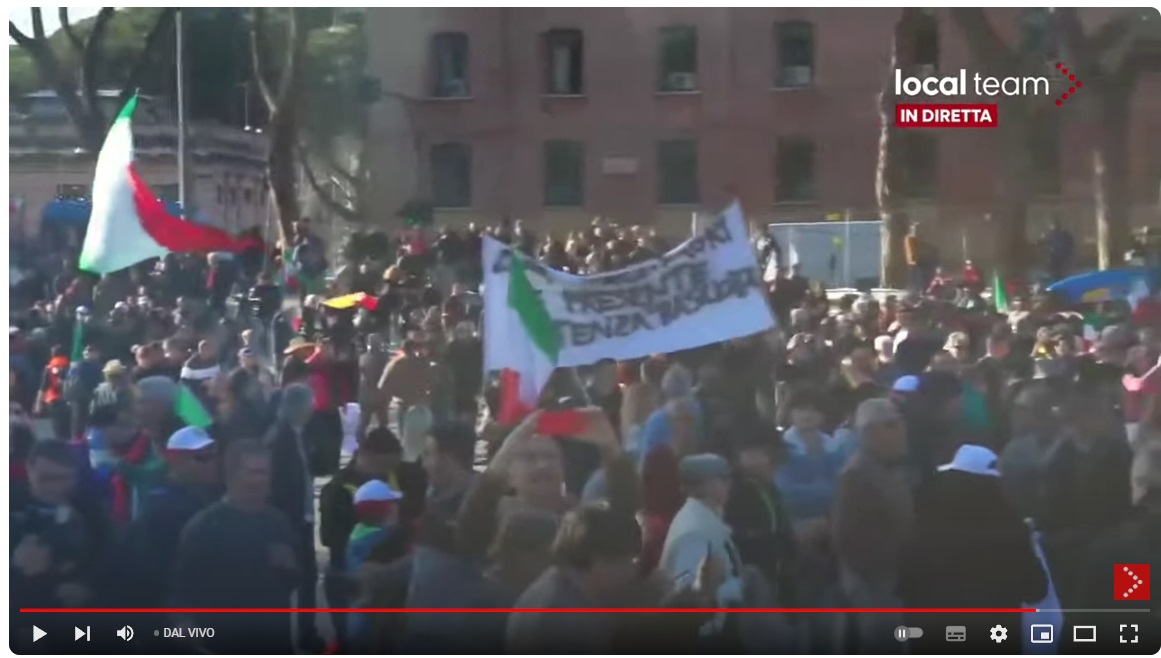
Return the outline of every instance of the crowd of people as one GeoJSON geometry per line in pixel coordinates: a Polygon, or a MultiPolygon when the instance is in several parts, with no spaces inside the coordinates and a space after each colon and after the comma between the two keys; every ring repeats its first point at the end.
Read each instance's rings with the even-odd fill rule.
{"type": "Polygon", "coordinates": [[[777,328],[768,333],[684,352],[557,372],[542,396],[542,408],[579,408],[586,429],[568,436],[539,436],[536,412],[514,427],[498,424],[495,382],[482,371],[481,239],[490,234],[555,268],[581,274],[613,270],[664,252],[671,245],[652,232],[599,222],[564,239],[542,238],[519,222],[461,232],[412,230],[353,260],[331,280],[327,248],[303,220],[280,253],[171,255],[98,280],[76,270],[74,251],[48,252],[11,291],[10,366],[11,608],[313,608],[322,606],[356,611],[180,615],[175,624],[216,628],[214,638],[181,641],[202,651],[322,652],[369,653],[420,652],[901,652],[891,631],[921,614],[736,613],[730,608],[1021,608],[1056,599],[1055,608],[1110,608],[1112,563],[1147,563],[1161,551],[1161,300],[1152,296],[1135,309],[1106,305],[1084,314],[1036,291],[1018,291],[1007,313],[996,312],[973,281],[947,294],[919,290],[878,300],[867,293],[834,301],[791,267],[768,283],[777,328]],[[373,303],[332,309],[326,297],[363,292],[373,303]],[[577,612],[584,608],[653,609],[654,613],[577,612]],[[1085,339],[1084,325],[1099,322],[1099,339],[1085,339]],[[717,611],[681,614],[656,612],[676,608],[717,611]],[[521,609],[472,615],[465,609],[521,609]]]}

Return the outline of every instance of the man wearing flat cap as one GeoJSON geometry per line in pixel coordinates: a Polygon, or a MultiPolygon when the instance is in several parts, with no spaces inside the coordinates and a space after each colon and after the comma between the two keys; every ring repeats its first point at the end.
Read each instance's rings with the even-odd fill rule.
{"type": "MultiPolygon", "coordinates": [[[[742,565],[739,553],[731,537],[731,529],[723,517],[729,494],[731,475],[729,462],[723,457],[713,454],[695,454],[684,457],[679,464],[679,474],[682,486],[687,496],[686,502],[673,519],[667,534],[659,566],[680,587],[691,586],[699,571],[700,565],[707,559],[719,561],[727,575],[717,592],[717,607],[740,607],[743,601],[742,565]]],[[[717,637],[730,644],[737,640],[736,616],[723,613],[716,614],[702,628],[702,637],[717,637]]]]}

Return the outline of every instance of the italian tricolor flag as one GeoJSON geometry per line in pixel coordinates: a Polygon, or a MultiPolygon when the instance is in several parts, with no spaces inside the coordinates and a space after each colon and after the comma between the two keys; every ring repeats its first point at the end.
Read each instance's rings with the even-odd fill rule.
{"type": "Polygon", "coordinates": [[[507,307],[501,311],[509,314],[508,326],[513,329],[511,336],[489,338],[502,341],[510,353],[505,362],[511,364],[501,372],[499,422],[506,424],[515,423],[536,409],[542,392],[555,369],[561,347],[561,334],[548,312],[539,293],[529,279],[523,258],[513,251],[507,294],[507,307]]]}
{"type": "Polygon", "coordinates": [[[251,245],[252,241],[238,239],[221,230],[187,221],[172,215],[141,178],[134,165],[134,148],[131,119],[137,106],[135,95],[121,111],[112,125],[99,154],[93,184],[91,214],[79,261],[80,269],[93,273],[102,274],[118,271],[145,260],[174,252],[241,251],[251,245]]]}

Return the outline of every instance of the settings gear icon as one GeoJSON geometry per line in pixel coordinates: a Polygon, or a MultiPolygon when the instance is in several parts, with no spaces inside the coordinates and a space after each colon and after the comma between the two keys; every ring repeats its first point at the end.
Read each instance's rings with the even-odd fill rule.
{"type": "Polygon", "coordinates": [[[1007,639],[1007,630],[1004,626],[996,625],[990,629],[990,639],[997,643],[1001,643],[1007,639]]]}

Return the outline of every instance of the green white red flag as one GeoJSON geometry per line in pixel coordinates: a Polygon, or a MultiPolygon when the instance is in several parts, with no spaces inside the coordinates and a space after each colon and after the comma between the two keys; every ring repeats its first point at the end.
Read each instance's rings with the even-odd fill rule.
{"type": "Polygon", "coordinates": [[[170,214],[164,205],[148,187],[135,168],[132,119],[138,100],[135,95],[124,107],[113,123],[98,156],[93,185],[91,214],[79,261],[80,269],[97,274],[104,274],[121,270],[140,262],[172,252],[205,252],[220,251],[239,252],[256,243],[250,239],[239,239],[222,230],[188,221],[170,214]]]}

